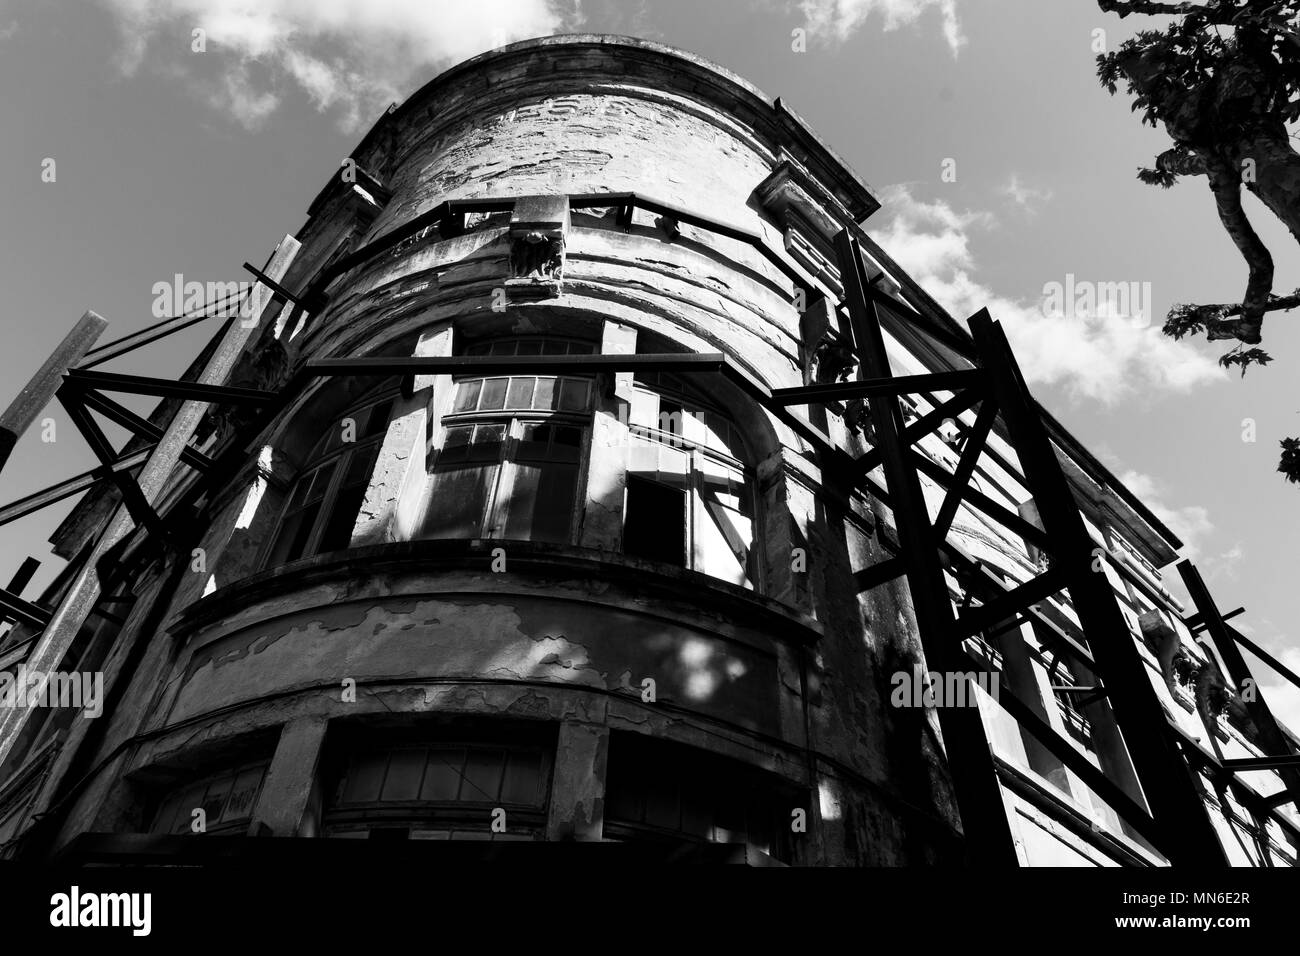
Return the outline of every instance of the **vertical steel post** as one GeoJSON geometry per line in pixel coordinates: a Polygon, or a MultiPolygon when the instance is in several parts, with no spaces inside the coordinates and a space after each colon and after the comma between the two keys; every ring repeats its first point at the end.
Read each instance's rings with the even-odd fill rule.
{"type": "Polygon", "coordinates": [[[1092,571],[1093,544],[1060,464],[1001,326],[983,309],[969,320],[979,363],[988,375],[988,385],[999,408],[1044,528],[1051,540],[1051,561],[1064,571],[1075,611],[1105,687],[1151,814],[1167,836],[1159,849],[1176,865],[1226,866],[1227,860],[1191,767],[1177,748],[1164,710],[1106,576],[1092,571]]]}
{"type": "MultiPolygon", "coordinates": [[[[899,438],[905,426],[896,396],[876,395],[869,400],[870,412],[891,498],[907,580],[928,667],[947,673],[965,672],[956,631],[956,622],[918,474],[908,461],[908,451],[899,438]]],[[[987,735],[978,708],[942,707],[936,709],[963,827],[969,863],[982,867],[1019,866],[1018,859],[987,735]]],[[[859,359],[859,379],[884,379],[892,377],[876,306],[866,295],[867,280],[859,245],[845,230],[835,238],[852,330],[859,359]]]]}

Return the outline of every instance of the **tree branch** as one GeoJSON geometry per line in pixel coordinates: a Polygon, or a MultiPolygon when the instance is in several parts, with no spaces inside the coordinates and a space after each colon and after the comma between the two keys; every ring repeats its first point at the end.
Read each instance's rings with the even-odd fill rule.
{"type": "Polygon", "coordinates": [[[1260,331],[1263,317],[1270,298],[1274,275],[1274,265],[1270,252],[1254,230],[1241,204],[1241,183],[1233,168],[1222,162],[1213,162],[1208,165],[1209,185],[1214,195],[1221,223],[1246,261],[1249,271],[1246,291],[1241,304],[1241,319],[1231,325],[1231,329],[1211,327],[1207,322],[1207,339],[1236,338],[1247,344],[1255,344],[1261,341],[1260,331]]]}
{"type": "Polygon", "coordinates": [[[1209,22],[1226,24],[1231,22],[1231,15],[1238,11],[1223,11],[1213,7],[1194,2],[1159,2],[1159,0],[1098,0],[1101,11],[1118,13],[1122,20],[1131,14],[1164,15],[1182,16],[1195,13],[1205,16],[1209,22]]]}

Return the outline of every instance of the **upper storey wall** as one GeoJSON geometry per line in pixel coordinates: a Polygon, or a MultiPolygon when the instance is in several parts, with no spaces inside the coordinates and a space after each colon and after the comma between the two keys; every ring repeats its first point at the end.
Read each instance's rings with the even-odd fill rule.
{"type": "Polygon", "coordinates": [[[444,200],[485,196],[560,192],[641,191],[708,215],[740,223],[755,216],[746,206],[753,190],[771,170],[783,148],[811,170],[857,220],[878,207],[865,186],[778,101],[774,103],[740,79],[699,58],[640,40],[602,37],[556,37],[516,44],[470,60],[440,76],[415,94],[368,138],[356,158],[386,183],[394,198],[370,230],[376,235],[444,200]]]}

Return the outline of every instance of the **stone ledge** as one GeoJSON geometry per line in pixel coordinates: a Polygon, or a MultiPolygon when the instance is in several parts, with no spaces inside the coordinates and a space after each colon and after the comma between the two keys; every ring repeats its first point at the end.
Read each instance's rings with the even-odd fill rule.
{"type": "Polygon", "coordinates": [[[314,556],[270,569],[221,587],[176,613],[168,623],[167,630],[186,634],[228,615],[232,606],[242,606],[318,583],[344,578],[405,571],[438,571],[489,570],[494,548],[508,548],[511,576],[555,570],[629,584],[640,590],[652,591],[679,601],[697,599],[701,605],[720,612],[735,623],[750,623],[804,645],[815,645],[823,636],[822,626],[812,618],[802,615],[780,602],[698,572],[593,549],[528,541],[481,540],[435,540],[385,543],[314,556]]]}

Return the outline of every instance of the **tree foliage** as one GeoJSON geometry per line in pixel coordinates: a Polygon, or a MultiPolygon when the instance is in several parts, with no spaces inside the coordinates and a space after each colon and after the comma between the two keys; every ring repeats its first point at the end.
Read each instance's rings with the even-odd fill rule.
{"type": "MultiPolygon", "coordinates": [[[[1300,0],[1207,0],[1203,2],[1162,2],[1158,0],[1097,0],[1101,10],[1126,18],[1132,15],[1171,16],[1164,29],[1146,29],[1097,59],[1097,78],[1112,95],[1124,88],[1144,123],[1164,128],[1173,145],[1137,174],[1142,183],[1168,188],[1184,177],[1204,177],[1223,227],[1247,265],[1247,285],[1239,302],[1175,305],[1167,315],[1163,331],[1174,338],[1203,333],[1208,340],[1236,340],[1237,346],[1219,360],[1224,367],[1238,367],[1243,375],[1250,365],[1266,365],[1272,358],[1258,346],[1266,314],[1300,307],[1300,290],[1283,297],[1273,294],[1274,270],[1272,255],[1254,229],[1240,201],[1243,187],[1256,196],[1300,244],[1300,156],[1292,146],[1288,127],[1300,120],[1300,0]]],[[[1290,481],[1300,482],[1300,439],[1286,439],[1280,469],[1290,481]]]]}

